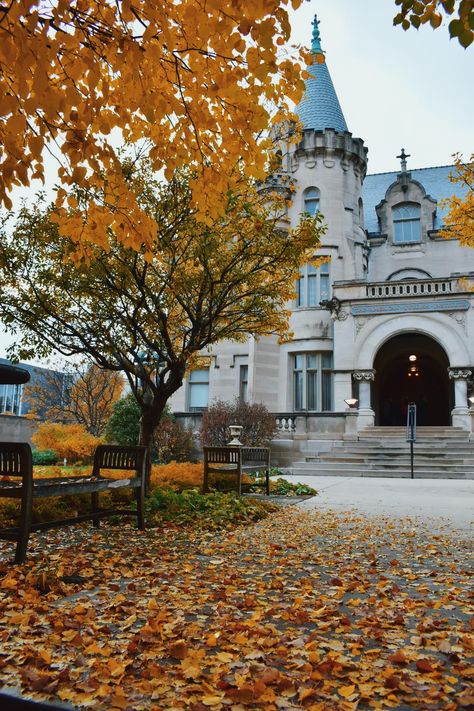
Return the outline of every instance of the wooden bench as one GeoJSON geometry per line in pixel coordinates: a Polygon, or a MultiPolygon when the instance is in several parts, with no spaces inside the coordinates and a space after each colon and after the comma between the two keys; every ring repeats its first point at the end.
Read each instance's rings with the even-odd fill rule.
{"type": "Polygon", "coordinates": [[[144,500],[147,457],[147,448],[140,446],[99,445],[95,451],[92,474],[84,477],[59,477],[39,479],[33,479],[32,453],[28,443],[0,443],[0,498],[18,499],[21,504],[18,526],[13,528],[0,529],[0,539],[16,541],[15,563],[24,563],[30,533],[55,527],[91,520],[97,528],[101,518],[114,515],[125,515],[136,516],[138,528],[144,531],[144,500]],[[91,511],[65,519],[36,523],[32,523],[32,509],[33,501],[39,498],[80,494],[91,494],[91,511]],[[137,509],[103,508],[99,507],[99,492],[116,490],[120,488],[128,488],[134,491],[137,509]],[[123,470],[134,472],[131,477],[122,479],[105,477],[100,473],[104,470],[123,470]]]}
{"type": "Polygon", "coordinates": [[[209,492],[210,484],[210,476],[217,475],[221,478],[230,478],[239,495],[256,486],[264,488],[267,496],[270,492],[270,448],[264,447],[228,446],[219,447],[213,446],[204,446],[204,468],[203,493],[209,492]],[[263,474],[263,480],[250,483],[243,481],[244,473],[256,473],[263,474]]]}

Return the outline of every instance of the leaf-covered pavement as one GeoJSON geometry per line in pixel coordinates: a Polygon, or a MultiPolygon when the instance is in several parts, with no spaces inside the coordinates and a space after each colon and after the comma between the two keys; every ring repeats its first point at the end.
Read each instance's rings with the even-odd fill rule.
{"type": "Polygon", "coordinates": [[[469,542],[449,533],[434,535],[414,520],[367,519],[353,514],[302,512],[291,506],[254,525],[231,532],[198,533],[187,530],[149,530],[142,533],[131,527],[106,525],[98,533],[86,525],[32,536],[29,562],[23,566],[10,567],[11,545],[1,543],[5,563],[1,567],[0,678],[4,685],[33,698],[62,700],[80,708],[141,710],[190,709],[310,709],[314,711],[397,708],[452,711],[474,705],[473,597],[469,597],[469,542]]]}

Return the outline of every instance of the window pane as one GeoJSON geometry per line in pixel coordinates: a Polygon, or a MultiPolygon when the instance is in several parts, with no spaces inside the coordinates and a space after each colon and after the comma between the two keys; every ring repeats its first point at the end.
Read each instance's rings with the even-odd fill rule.
{"type": "Polygon", "coordinates": [[[207,407],[208,403],[208,384],[206,383],[199,384],[195,383],[191,383],[190,392],[190,400],[189,404],[190,408],[203,408],[207,407]]]}
{"type": "Polygon", "coordinates": [[[317,267],[310,263],[308,263],[308,274],[317,274],[317,267]]]}
{"type": "Polygon", "coordinates": [[[327,371],[322,371],[322,411],[330,411],[332,408],[332,374],[327,371]]]}
{"type": "Polygon", "coordinates": [[[305,279],[301,278],[297,280],[297,306],[303,306],[304,304],[304,280],[305,279]]]}
{"type": "Polygon", "coordinates": [[[207,383],[209,382],[209,371],[206,367],[206,369],[201,369],[193,370],[190,374],[189,378],[190,382],[194,382],[207,383]]]}
{"type": "Polygon", "coordinates": [[[307,410],[317,410],[317,371],[309,371],[307,374],[307,410]]]}
{"type": "Polygon", "coordinates": [[[319,200],[317,199],[305,199],[305,212],[312,216],[313,216],[318,212],[319,208],[319,200]]]}
{"type": "Polygon", "coordinates": [[[394,225],[394,241],[397,242],[403,242],[403,223],[399,222],[395,222],[394,225]]]}
{"type": "Polygon", "coordinates": [[[295,355],[295,369],[302,369],[304,366],[304,355],[300,354],[299,355],[295,355]]]}
{"type": "Polygon", "coordinates": [[[247,395],[248,373],[248,365],[244,365],[240,367],[240,381],[239,394],[240,398],[243,402],[247,402],[247,395]]]}
{"type": "Polygon", "coordinates": [[[329,275],[321,275],[320,280],[320,301],[327,300],[329,299],[329,293],[330,289],[329,284],[329,275]]]}
{"type": "Polygon", "coordinates": [[[327,262],[324,263],[320,265],[320,270],[321,274],[329,274],[329,263],[327,262]]]}
{"type": "Polygon", "coordinates": [[[333,362],[332,352],[325,352],[323,353],[322,354],[322,368],[332,368],[333,362]]]}
{"type": "Polygon", "coordinates": [[[307,368],[310,369],[316,369],[317,367],[317,355],[315,354],[307,354],[307,368]]]}
{"type": "Polygon", "coordinates": [[[308,276],[308,301],[307,306],[314,306],[318,305],[317,292],[317,275],[308,276]]]}
{"type": "Polygon", "coordinates": [[[411,237],[411,241],[415,242],[420,241],[421,238],[420,221],[418,220],[414,221],[412,221],[407,224],[409,224],[411,228],[411,232],[410,237],[411,237]]]}
{"type": "Polygon", "coordinates": [[[295,410],[299,410],[303,409],[303,373],[300,371],[296,371],[294,374],[294,406],[295,410]]]}

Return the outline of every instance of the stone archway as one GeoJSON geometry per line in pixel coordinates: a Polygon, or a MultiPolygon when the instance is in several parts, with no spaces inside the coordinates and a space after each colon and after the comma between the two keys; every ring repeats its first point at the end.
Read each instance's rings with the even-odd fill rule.
{"type": "Polygon", "coordinates": [[[375,377],[373,385],[373,406],[375,413],[375,423],[384,426],[403,426],[406,422],[406,413],[408,402],[417,403],[417,421],[420,426],[449,426],[451,422],[451,411],[453,404],[452,388],[448,374],[449,360],[447,354],[438,342],[428,336],[417,333],[404,333],[395,336],[385,342],[378,351],[374,361],[375,377]]]}

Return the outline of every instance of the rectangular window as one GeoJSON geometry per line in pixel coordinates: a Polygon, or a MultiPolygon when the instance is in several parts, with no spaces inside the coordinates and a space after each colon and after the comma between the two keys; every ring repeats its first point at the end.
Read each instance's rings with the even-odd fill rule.
{"type": "Polygon", "coordinates": [[[239,397],[242,402],[248,402],[248,365],[241,365],[240,368],[239,379],[240,377],[239,384],[239,397]]]}
{"type": "Polygon", "coordinates": [[[320,302],[330,298],[330,284],[329,263],[322,264],[317,267],[309,263],[300,268],[300,276],[297,283],[297,290],[296,305],[299,307],[319,307],[320,302]]]}
{"type": "Polygon", "coordinates": [[[293,358],[293,371],[294,411],[332,411],[332,353],[325,353],[315,352],[311,353],[295,354],[293,358]]]}
{"type": "Polygon", "coordinates": [[[421,242],[421,210],[419,205],[412,203],[403,203],[392,208],[394,235],[394,243],[399,244],[421,242]]]}
{"type": "Polygon", "coordinates": [[[0,385],[0,414],[9,413],[17,415],[21,415],[21,409],[23,386],[21,385],[0,385]]]}
{"type": "Polygon", "coordinates": [[[200,411],[206,409],[208,405],[209,391],[209,369],[207,368],[191,371],[189,378],[189,411],[200,411]]]}

